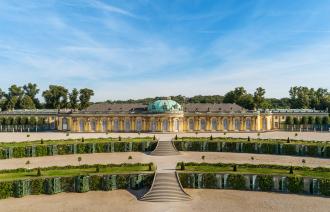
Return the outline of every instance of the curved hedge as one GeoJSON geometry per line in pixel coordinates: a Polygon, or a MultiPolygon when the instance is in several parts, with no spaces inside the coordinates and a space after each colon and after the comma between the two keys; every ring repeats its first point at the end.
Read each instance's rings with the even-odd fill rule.
{"type": "Polygon", "coordinates": [[[288,143],[278,142],[270,140],[266,142],[264,141],[214,141],[209,140],[201,141],[183,141],[175,140],[173,142],[175,146],[178,151],[190,151],[213,152],[227,152],[246,153],[269,154],[283,155],[306,156],[317,157],[330,158],[330,145],[323,143],[317,143],[303,144],[296,142],[288,143]]]}
{"type": "Polygon", "coordinates": [[[157,145],[157,141],[143,141],[139,142],[119,141],[114,141],[110,142],[91,143],[85,142],[70,144],[36,144],[32,146],[3,147],[0,147],[0,159],[18,158],[27,157],[36,157],[45,156],[62,155],[74,154],[95,153],[118,152],[129,152],[134,151],[138,152],[153,151],[157,145]]]}
{"type": "Polygon", "coordinates": [[[63,192],[87,192],[90,190],[103,190],[105,191],[119,189],[136,189],[144,187],[150,187],[153,180],[154,174],[111,174],[109,175],[84,175],[65,177],[51,177],[30,179],[26,179],[11,181],[0,181],[0,199],[4,199],[10,197],[21,197],[32,194],[53,194],[63,192]]]}

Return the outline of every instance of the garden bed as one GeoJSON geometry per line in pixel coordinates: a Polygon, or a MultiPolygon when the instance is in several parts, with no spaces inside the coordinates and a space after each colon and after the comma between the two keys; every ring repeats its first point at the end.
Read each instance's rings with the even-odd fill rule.
{"type": "Polygon", "coordinates": [[[117,189],[125,189],[129,188],[134,189],[138,189],[146,186],[150,187],[153,180],[155,167],[152,163],[148,164],[136,164],[124,164],[116,165],[112,164],[106,165],[87,165],[77,166],[55,167],[51,167],[39,169],[33,169],[29,170],[25,169],[7,170],[0,171],[0,200],[9,197],[20,197],[32,194],[53,194],[63,192],[86,192],[90,190],[103,190],[105,191],[117,189]]]}
{"type": "Polygon", "coordinates": [[[178,163],[177,168],[179,170],[179,176],[182,186],[186,188],[202,188],[225,189],[250,190],[255,191],[270,191],[302,194],[319,195],[330,196],[330,168],[324,168],[320,167],[316,168],[302,167],[295,167],[275,165],[268,165],[262,164],[258,165],[248,164],[228,164],[186,163],[178,163]]]}
{"type": "Polygon", "coordinates": [[[27,157],[33,157],[46,156],[59,155],[76,154],[93,153],[116,152],[132,152],[130,151],[140,152],[153,151],[158,142],[149,137],[144,138],[108,138],[86,139],[83,138],[79,139],[57,140],[51,140],[43,141],[43,140],[27,142],[4,143],[0,143],[0,159],[18,158],[27,157]]]}
{"type": "Polygon", "coordinates": [[[212,138],[195,138],[187,137],[185,138],[178,138],[175,140],[173,142],[177,150],[182,151],[190,151],[213,152],[226,152],[249,153],[268,154],[287,155],[304,156],[319,157],[330,158],[330,142],[312,141],[306,141],[275,139],[260,139],[238,138],[224,138],[220,137],[212,138]]]}

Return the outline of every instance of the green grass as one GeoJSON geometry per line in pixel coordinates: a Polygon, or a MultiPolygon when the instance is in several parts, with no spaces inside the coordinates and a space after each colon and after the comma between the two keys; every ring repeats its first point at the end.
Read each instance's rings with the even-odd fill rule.
{"type": "MultiPolygon", "coordinates": [[[[225,173],[248,174],[254,174],[277,175],[289,176],[293,175],[289,173],[289,171],[288,167],[282,168],[271,168],[246,167],[246,165],[241,165],[237,164],[237,170],[235,173],[233,170],[233,166],[228,164],[228,165],[219,166],[215,164],[214,165],[210,164],[204,165],[198,164],[200,165],[185,165],[185,169],[184,172],[190,172],[213,173],[225,173]]],[[[298,176],[307,177],[317,178],[330,179],[330,171],[325,168],[323,171],[317,170],[310,168],[304,167],[300,167],[300,169],[296,169],[296,167],[293,171],[294,175],[298,176]]],[[[180,165],[178,163],[177,169],[180,169],[180,165]]]]}
{"type": "MultiPolygon", "coordinates": [[[[152,171],[149,171],[149,167],[148,164],[129,164],[131,165],[116,166],[108,167],[104,165],[100,165],[100,171],[96,173],[96,165],[90,166],[86,168],[77,166],[69,168],[65,167],[52,167],[55,169],[49,168],[41,169],[42,177],[56,177],[73,176],[82,175],[105,174],[128,174],[146,172],[151,172],[155,169],[152,164],[152,171]]],[[[21,169],[17,170],[7,170],[0,172],[0,181],[8,181],[22,179],[27,179],[38,178],[41,176],[37,176],[37,169],[28,170],[21,169]]]]}
{"type": "MultiPolygon", "coordinates": [[[[248,138],[243,138],[223,137],[213,137],[213,140],[209,140],[211,139],[208,137],[181,137],[176,140],[177,141],[188,141],[192,142],[196,141],[200,142],[205,141],[209,141],[218,142],[216,141],[229,142],[249,142],[254,143],[252,142],[263,143],[287,143],[287,139],[268,139],[250,138],[250,141],[248,141],[248,138]]],[[[290,139],[290,143],[297,144],[312,145],[319,144],[326,145],[330,146],[330,141],[313,141],[295,140],[291,138],[290,139]]]]}
{"type": "MultiPolygon", "coordinates": [[[[55,140],[43,140],[43,144],[41,144],[41,140],[32,141],[20,142],[0,142],[0,148],[15,147],[22,147],[36,145],[50,145],[67,144],[82,143],[82,139],[80,137],[79,139],[75,139],[55,140]]],[[[86,138],[84,139],[84,143],[99,143],[114,142],[118,142],[120,138],[113,138],[109,137],[111,138],[86,138]]],[[[154,139],[151,137],[140,137],[138,138],[121,138],[122,143],[123,142],[138,142],[151,141],[154,139]]]]}

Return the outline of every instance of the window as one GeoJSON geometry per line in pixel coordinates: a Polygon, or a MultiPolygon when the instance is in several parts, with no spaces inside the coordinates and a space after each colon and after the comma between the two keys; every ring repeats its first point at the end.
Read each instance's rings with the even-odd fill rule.
{"type": "Polygon", "coordinates": [[[97,121],[93,120],[90,122],[91,126],[91,131],[95,132],[96,130],[96,122],[97,121]]]}
{"type": "Polygon", "coordinates": [[[224,130],[228,130],[228,121],[229,120],[225,119],[223,121],[223,126],[224,130]]]}
{"type": "Polygon", "coordinates": [[[246,120],[246,130],[251,130],[251,119],[249,118],[247,119],[246,120]]]}
{"type": "Polygon", "coordinates": [[[131,130],[131,126],[130,119],[126,119],[125,122],[125,131],[128,132],[131,130]]]}
{"type": "Polygon", "coordinates": [[[139,133],[142,129],[142,123],[141,119],[137,119],[136,122],[136,129],[139,133]]]}
{"type": "Polygon", "coordinates": [[[217,124],[218,126],[217,119],[215,118],[213,118],[211,124],[212,122],[211,126],[212,124],[212,130],[217,130],[217,124]]]}
{"type": "Polygon", "coordinates": [[[150,129],[152,132],[156,131],[156,121],[154,120],[152,120],[150,124],[150,129]]]}
{"type": "Polygon", "coordinates": [[[193,119],[189,119],[189,130],[193,131],[194,129],[194,120],[193,119]]]}
{"type": "Polygon", "coordinates": [[[162,127],[163,131],[168,131],[168,120],[166,119],[164,119],[162,123],[162,127]]]}
{"type": "Polygon", "coordinates": [[[62,128],[63,130],[67,130],[68,129],[67,120],[68,119],[64,118],[62,120],[62,128]]]}
{"type": "Polygon", "coordinates": [[[235,119],[235,130],[240,130],[240,120],[239,119],[235,119]]]}
{"type": "Polygon", "coordinates": [[[200,122],[200,130],[206,130],[206,120],[205,119],[201,119],[200,122]]]}
{"type": "Polygon", "coordinates": [[[80,132],[84,132],[84,128],[85,122],[84,120],[80,120],[79,123],[79,130],[80,132]]]}
{"type": "Polygon", "coordinates": [[[102,131],[105,132],[107,131],[107,120],[103,119],[105,120],[102,120],[102,131]]]}
{"type": "Polygon", "coordinates": [[[114,119],[114,123],[113,130],[116,131],[114,132],[119,131],[119,120],[118,119],[114,119]]]}

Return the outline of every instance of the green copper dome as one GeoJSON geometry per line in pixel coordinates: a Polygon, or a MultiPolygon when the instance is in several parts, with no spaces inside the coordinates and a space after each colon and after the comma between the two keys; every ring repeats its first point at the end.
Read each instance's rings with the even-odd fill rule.
{"type": "Polygon", "coordinates": [[[157,100],[154,102],[149,104],[148,107],[148,112],[155,113],[162,113],[171,112],[169,113],[181,112],[182,110],[182,106],[175,101],[171,100],[157,100]]]}

